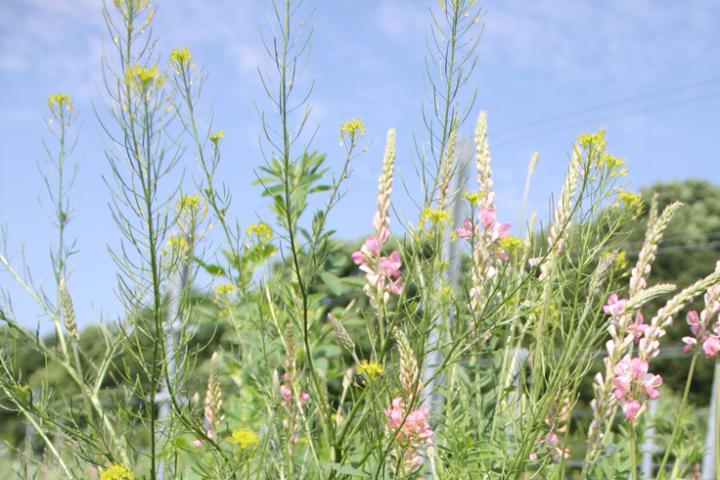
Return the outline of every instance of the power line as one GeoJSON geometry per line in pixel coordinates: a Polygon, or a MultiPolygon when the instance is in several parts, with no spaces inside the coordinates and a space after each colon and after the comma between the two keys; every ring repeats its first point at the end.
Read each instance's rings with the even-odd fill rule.
{"type": "Polygon", "coordinates": [[[498,129],[491,132],[494,134],[498,134],[506,132],[512,132],[537,126],[561,120],[582,116],[586,114],[609,109],[615,106],[661,97],[665,97],[680,92],[690,90],[695,88],[709,85],[720,84],[720,77],[715,77],[696,82],[653,91],[648,93],[624,97],[577,110],[549,116],[544,118],[523,123],[514,126],[498,129]]]}

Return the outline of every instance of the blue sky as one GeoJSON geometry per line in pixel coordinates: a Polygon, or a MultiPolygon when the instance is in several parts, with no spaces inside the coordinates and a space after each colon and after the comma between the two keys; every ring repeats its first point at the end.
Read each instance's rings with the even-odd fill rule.
{"type": "MultiPolygon", "coordinates": [[[[671,1],[579,0],[485,1],[478,69],[472,83],[479,91],[473,118],[481,108],[488,111],[499,211],[504,220],[517,221],[527,163],[534,150],[542,154],[530,196],[530,208],[546,213],[549,195],[558,191],[572,141],[578,132],[607,127],[610,150],[626,159],[631,189],[661,180],[698,176],[720,184],[717,143],[720,131],[720,3],[713,0],[671,1]]],[[[51,284],[47,256],[53,232],[48,215],[37,200],[45,190],[37,170],[44,160],[40,139],[48,139],[44,119],[47,94],[64,91],[73,95],[81,129],[75,156],[81,166],[72,204],[76,213],[68,232],[79,239],[70,285],[82,325],[119,313],[114,291],[116,272],[106,250],[119,236],[108,212],[109,193],[100,177],[110,171],[102,152],[102,136],[91,106],[98,103],[97,83],[101,73],[100,54],[110,45],[104,30],[99,0],[5,0],[0,3],[0,222],[8,227],[9,252],[20,262],[19,247],[24,244],[26,260],[38,284],[51,284]]],[[[365,120],[370,151],[356,159],[346,197],[331,221],[344,238],[358,238],[369,230],[385,130],[398,127],[398,170],[411,191],[414,187],[412,132],[422,133],[419,108],[427,92],[423,63],[430,8],[437,8],[436,0],[306,0],[306,7],[315,9],[312,55],[305,76],[316,79],[312,123],[321,126],[314,147],[329,154],[331,165],[339,165],[338,125],[353,116],[365,120]]],[[[249,188],[253,169],[261,163],[257,140],[259,122],[253,100],[266,107],[255,69],[266,64],[257,27],[266,28],[271,0],[156,0],[155,31],[163,54],[178,46],[189,46],[198,64],[209,73],[204,94],[207,112],[212,108],[216,127],[225,130],[224,162],[219,175],[230,185],[234,198],[232,214],[245,226],[262,214],[263,203],[255,188],[249,188]]],[[[6,275],[0,272],[0,285],[10,291],[17,316],[26,326],[46,322],[6,275]]],[[[415,214],[409,201],[399,201],[401,215],[409,219],[415,214]]],[[[189,178],[196,173],[190,157],[184,162],[189,178]]],[[[470,136],[470,123],[462,133],[470,136]]],[[[396,184],[398,196],[406,193],[396,184]]]]}

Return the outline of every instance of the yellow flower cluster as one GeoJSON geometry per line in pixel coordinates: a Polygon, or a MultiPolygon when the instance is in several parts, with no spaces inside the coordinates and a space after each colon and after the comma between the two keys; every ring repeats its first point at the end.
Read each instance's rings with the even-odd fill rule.
{"type": "Polygon", "coordinates": [[[193,195],[182,195],[178,203],[178,210],[180,211],[197,209],[200,201],[200,197],[197,193],[193,195]]]}
{"type": "Polygon", "coordinates": [[[422,229],[429,221],[434,225],[442,224],[449,221],[449,215],[447,211],[435,209],[425,208],[421,213],[420,217],[419,228],[422,229]]]}
{"type": "Polygon", "coordinates": [[[215,288],[215,292],[216,296],[220,298],[231,294],[235,292],[235,286],[232,284],[228,283],[226,284],[221,284],[216,286],[215,288]]]}
{"type": "Polygon", "coordinates": [[[48,96],[48,106],[51,111],[55,111],[57,108],[59,112],[64,108],[68,111],[72,111],[72,106],[71,99],[69,95],[64,93],[58,94],[52,94],[48,96]]]}
{"type": "Polygon", "coordinates": [[[252,224],[247,228],[246,233],[248,237],[253,238],[258,241],[263,241],[268,242],[272,237],[272,229],[266,222],[261,222],[256,224],[252,224]]]}
{"type": "Polygon", "coordinates": [[[365,125],[363,121],[359,119],[352,119],[341,124],[340,130],[341,138],[343,139],[347,137],[351,143],[359,137],[365,135],[365,125]]]}
{"type": "Polygon", "coordinates": [[[149,68],[136,64],[132,65],[133,66],[128,67],[125,73],[125,82],[134,90],[141,93],[145,93],[151,88],[160,89],[164,82],[164,78],[159,72],[157,65],[149,68]]]}
{"type": "Polygon", "coordinates": [[[358,372],[366,375],[371,379],[384,374],[384,368],[380,363],[372,361],[363,360],[358,368],[358,372]]]}
{"type": "Polygon", "coordinates": [[[485,197],[485,193],[479,193],[465,192],[464,195],[467,200],[472,203],[477,203],[477,202],[485,197]]]}
{"type": "Polygon", "coordinates": [[[216,146],[220,140],[224,138],[224,131],[222,130],[218,130],[218,131],[212,134],[211,134],[209,138],[212,143],[216,146]]]}
{"type": "Polygon", "coordinates": [[[606,133],[605,129],[601,129],[595,133],[584,133],[579,135],[577,142],[584,150],[588,151],[593,150],[599,152],[604,152],[606,148],[607,142],[606,137],[606,133]]]}
{"type": "Polygon", "coordinates": [[[517,237],[510,235],[504,237],[499,240],[499,245],[501,249],[507,253],[511,253],[522,250],[524,247],[524,242],[517,237]]]}
{"type": "Polygon", "coordinates": [[[242,449],[246,449],[254,447],[259,445],[260,441],[259,437],[254,431],[244,428],[239,428],[232,431],[231,436],[229,442],[234,444],[238,446],[242,449]]]}
{"type": "Polygon", "coordinates": [[[112,464],[106,468],[102,469],[100,476],[100,480],[134,480],[135,477],[132,471],[125,466],[121,464],[112,464]]]}
{"type": "Polygon", "coordinates": [[[190,65],[192,60],[192,56],[187,47],[182,47],[171,50],[170,59],[171,63],[175,66],[177,72],[179,73],[181,69],[188,68],[190,65]]]}
{"type": "Polygon", "coordinates": [[[616,199],[623,207],[637,215],[643,212],[643,203],[640,194],[630,192],[623,189],[618,189],[616,192],[616,199]]]}

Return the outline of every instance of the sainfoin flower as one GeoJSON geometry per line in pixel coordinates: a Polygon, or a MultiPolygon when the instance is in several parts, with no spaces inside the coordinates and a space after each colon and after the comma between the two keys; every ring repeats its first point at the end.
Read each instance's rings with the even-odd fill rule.
{"type": "Polygon", "coordinates": [[[632,358],[627,354],[615,367],[615,377],[612,382],[615,388],[613,393],[616,399],[623,402],[623,412],[625,417],[628,421],[632,421],[639,412],[647,399],[654,399],[659,397],[660,393],[657,389],[662,384],[662,380],[661,376],[648,373],[648,361],[638,357],[632,358]]]}
{"type": "MultiPolygon", "coordinates": [[[[284,384],[280,385],[280,395],[283,401],[289,404],[291,403],[293,397],[293,393],[291,388],[284,384]]],[[[302,391],[299,397],[301,406],[304,406],[307,401],[308,401],[310,397],[309,393],[302,391]]]]}
{"type": "Polygon", "coordinates": [[[392,434],[395,434],[399,446],[404,449],[405,467],[406,472],[412,471],[418,468],[422,462],[419,452],[422,447],[428,444],[433,434],[432,430],[429,423],[429,406],[424,406],[407,414],[404,406],[402,397],[395,397],[391,403],[391,407],[385,410],[388,422],[387,430],[392,434]]]}
{"type": "Polygon", "coordinates": [[[617,294],[614,293],[609,296],[606,305],[603,306],[603,310],[607,315],[615,316],[621,313],[628,299],[623,298],[619,298],[617,294]]]}

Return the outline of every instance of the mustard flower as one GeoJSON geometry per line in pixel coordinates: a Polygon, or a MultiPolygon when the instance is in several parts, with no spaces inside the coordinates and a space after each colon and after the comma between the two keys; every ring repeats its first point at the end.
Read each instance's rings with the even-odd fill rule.
{"type": "Polygon", "coordinates": [[[219,140],[220,140],[224,138],[224,131],[222,130],[218,130],[218,131],[210,135],[209,139],[216,147],[219,142],[219,140]]]}
{"type": "Polygon", "coordinates": [[[421,212],[419,226],[421,230],[429,222],[435,226],[449,221],[450,217],[447,211],[436,209],[426,208],[421,212]]]}
{"type": "Polygon", "coordinates": [[[192,60],[192,56],[189,50],[185,47],[173,49],[170,55],[170,61],[173,66],[175,66],[177,72],[179,73],[182,69],[187,68],[190,66],[192,60]]]}
{"type": "Polygon", "coordinates": [[[71,99],[69,95],[65,93],[60,93],[58,94],[52,94],[48,96],[48,106],[51,111],[55,111],[56,109],[60,111],[64,108],[68,111],[72,111],[72,104],[71,99]]]}
{"type": "Polygon", "coordinates": [[[235,286],[232,284],[228,283],[226,284],[221,284],[216,286],[215,289],[215,293],[218,298],[219,298],[230,295],[235,292],[235,286]]]}
{"type": "Polygon", "coordinates": [[[100,476],[100,480],[134,480],[135,477],[132,471],[125,466],[121,464],[112,464],[106,468],[102,469],[100,476]]]}
{"type": "Polygon", "coordinates": [[[134,90],[143,94],[152,88],[160,89],[164,81],[163,77],[156,66],[148,68],[137,64],[131,65],[133,66],[128,67],[125,73],[125,82],[134,90]]]}
{"type": "Polygon", "coordinates": [[[362,360],[362,361],[358,369],[359,373],[367,375],[371,379],[384,374],[384,368],[380,363],[373,361],[362,360]]]}
{"type": "Polygon", "coordinates": [[[252,224],[246,229],[246,233],[248,237],[252,238],[260,242],[264,241],[266,242],[272,239],[272,229],[268,224],[264,222],[259,222],[261,223],[252,224]]]}
{"type": "Polygon", "coordinates": [[[260,441],[259,436],[253,431],[249,429],[243,428],[239,428],[232,431],[231,436],[229,442],[234,444],[243,449],[247,449],[252,448],[259,445],[260,441]]]}
{"type": "Polygon", "coordinates": [[[365,135],[365,126],[362,120],[358,119],[354,119],[342,123],[340,129],[341,139],[348,138],[351,144],[352,143],[361,136],[365,135]]]}

